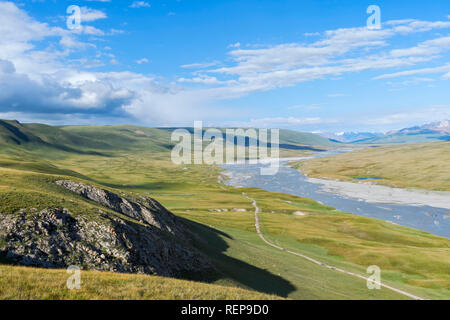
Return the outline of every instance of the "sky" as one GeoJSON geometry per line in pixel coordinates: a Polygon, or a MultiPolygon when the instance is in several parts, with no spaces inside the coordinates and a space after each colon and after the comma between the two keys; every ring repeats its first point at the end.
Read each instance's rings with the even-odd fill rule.
{"type": "Polygon", "coordinates": [[[158,1],[91,0],[69,1],[56,0],[0,1],[0,118],[52,124],[129,124],[153,126],[192,126],[194,121],[203,121],[204,126],[284,128],[311,132],[386,131],[450,118],[450,1],[388,0],[180,0],[158,1]],[[380,28],[368,27],[368,20],[374,12],[366,13],[369,5],[377,5],[380,11],[380,28]],[[79,9],[80,21],[72,19],[79,9]],[[68,9],[72,6],[79,8],[74,11],[68,9]]]}

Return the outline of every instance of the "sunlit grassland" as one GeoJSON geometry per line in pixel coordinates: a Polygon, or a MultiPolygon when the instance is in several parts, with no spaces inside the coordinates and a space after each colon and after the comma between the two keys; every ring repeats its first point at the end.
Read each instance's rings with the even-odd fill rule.
{"type": "MultiPolygon", "coordinates": [[[[368,266],[377,264],[382,270],[383,281],[397,287],[427,298],[450,298],[450,252],[448,239],[437,237],[421,231],[393,225],[383,221],[342,213],[328,207],[313,203],[308,200],[288,195],[270,193],[254,189],[244,189],[251,197],[255,198],[262,211],[260,215],[263,233],[271,241],[289,249],[306,254],[319,260],[364,275],[368,266]],[[307,216],[296,216],[292,214],[297,211],[306,212],[307,216]]],[[[224,231],[235,239],[252,239],[252,246],[261,246],[271,254],[258,254],[253,259],[259,259],[259,265],[263,264],[265,269],[280,272],[284,277],[299,288],[290,294],[290,298],[303,298],[314,292],[314,283],[321,282],[323,287],[321,293],[343,298],[351,292],[357,292],[360,298],[368,298],[368,294],[375,294],[365,288],[365,283],[347,276],[325,269],[299,258],[266,246],[255,234],[253,212],[226,212],[188,211],[174,210],[177,214],[224,231]],[[349,285],[352,289],[342,289],[349,285]],[[283,269],[284,262],[289,262],[283,269]]],[[[395,294],[384,291],[384,297],[395,294]]]]}
{"type": "MultiPolygon", "coordinates": [[[[241,193],[245,192],[255,198],[262,211],[261,215],[263,231],[270,240],[334,265],[364,274],[370,264],[381,266],[383,281],[425,298],[450,298],[450,240],[434,236],[424,232],[363,217],[341,213],[330,207],[321,205],[312,200],[254,189],[235,189],[219,183],[218,179],[221,169],[212,166],[176,165],[169,161],[169,153],[141,152],[117,152],[108,156],[86,155],[67,155],[47,162],[29,156],[21,159],[12,155],[0,155],[0,167],[9,163],[8,168],[0,168],[0,211],[14,212],[25,207],[44,208],[50,206],[63,206],[77,214],[91,214],[94,219],[99,206],[65,190],[52,183],[56,179],[69,176],[88,179],[90,183],[99,184],[133,196],[142,194],[152,196],[177,215],[186,219],[185,223],[200,236],[197,246],[209,256],[218,269],[217,277],[208,281],[229,287],[238,287],[295,299],[402,299],[406,297],[387,290],[368,290],[364,281],[320,267],[305,260],[268,246],[255,233],[252,203],[241,193]],[[304,212],[307,216],[293,216],[296,211],[304,212]]],[[[160,291],[151,291],[141,279],[151,279],[138,275],[117,275],[118,279],[128,279],[127,283],[110,279],[116,275],[107,273],[92,273],[92,278],[86,278],[97,298],[139,298],[140,293],[145,298],[186,298],[200,296],[204,298],[220,298],[224,292],[212,293],[199,287],[190,293],[162,285],[160,291]],[[121,288],[127,288],[128,292],[119,297],[121,288]],[[103,286],[105,291],[95,291],[95,286],[103,286]]],[[[23,288],[29,288],[31,297],[51,298],[54,293],[60,298],[74,298],[75,292],[69,293],[59,290],[61,283],[55,286],[48,284],[47,296],[36,296],[34,282],[46,277],[67,277],[64,271],[26,269],[30,271],[30,277],[24,277],[23,288]]],[[[14,283],[6,281],[6,292],[14,292],[7,289],[14,283]]],[[[78,297],[91,298],[88,291],[78,297]]],[[[17,269],[18,274],[25,269],[17,269]]],[[[14,297],[21,297],[18,292],[14,297]]]]}
{"type": "MultiPolygon", "coordinates": [[[[421,288],[430,288],[429,292],[421,292],[436,297],[448,296],[450,287],[450,241],[421,231],[394,225],[383,221],[340,213],[333,208],[321,205],[314,201],[293,196],[252,190],[252,194],[264,212],[262,218],[264,229],[273,240],[282,242],[288,240],[290,247],[311,251],[318,257],[364,274],[369,265],[377,265],[384,270],[387,279],[414,291],[414,287],[421,288]],[[303,217],[293,215],[298,210],[308,215],[303,217]]],[[[170,163],[148,161],[131,157],[137,172],[152,172],[151,176],[159,181],[171,180],[171,185],[146,184],[137,180],[136,186],[144,192],[148,192],[177,214],[221,230],[230,229],[234,232],[247,232],[254,233],[253,207],[248,199],[242,196],[243,191],[225,186],[217,183],[217,176],[220,170],[210,166],[175,166],[170,163]],[[245,209],[247,212],[237,212],[233,209],[245,209]],[[216,209],[228,211],[217,212],[216,209]],[[152,167],[156,165],[159,169],[152,167]]],[[[109,161],[110,168],[105,171],[114,172],[114,180],[122,177],[121,183],[130,178],[125,167],[121,163],[128,160],[119,160],[117,166],[109,161]]],[[[94,172],[81,172],[90,176],[95,176],[94,172]]]]}
{"type": "Polygon", "coordinates": [[[424,144],[414,144],[368,148],[330,157],[309,160],[297,164],[301,171],[311,177],[315,177],[353,181],[357,177],[375,177],[381,179],[370,181],[374,183],[404,188],[415,188],[433,190],[450,191],[450,142],[436,142],[424,144]]]}
{"type": "Polygon", "coordinates": [[[269,295],[243,289],[162,277],[131,274],[121,274],[109,272],[81,271],[81,282],[80,289],[69,290],[66,284],[69,274],[64,270],[44,269],[4,265],[0,265],[0,299],[18,299],[22,300],[51,299],[91,300],[126,299],[140,300],[157,299],[185,299],[189,300],[210,299],[228,300],[249,299],[281,299],[277,296],[269,295]]]}
{"type": "MultiPolygon", "coordinates": [[[[370,219],[336,211],[316,210],[322,214],[308,214],[304,216],[296,216],[285,211],[270,213],[273,206],[261,199],[260,204],[263,211],[260,215],[262,223],[262,229],[270,240],[285,247],[300,251],[327,263],[364,274],[367,267],[374,264],[381,268],[384,280],[403,288],[409,292],[415,292],[420,296],[420,291],[415,287],[429,288],[426,293],[436,297],[449,297],[450,281],[450,241],[445,238],[434,236],[422,231],[395,225],[385,221],[376,219],[370,219]]],[[[260,191],[248,193],[257,197],[260,191]]],[[[284,196],[280,195],[279,199],[283,201],[284,196]]],[[[302,208],[302,212],[306,213],[309,211],[302,208]]],[[[296,202],[295,198],[290,200],[296,202]]]]}
{"type": "MultiPolygon", "coordinates": [[[[214,242],[209,243],[204,249],[218,268],[223,272],[227,279],[231,279],[235,282],[258,291],[276,293],[281,296],[293,299],[406,299],[408,298],[385,289],[377,290],[368,290],[365,281],[320,267],[303,259],[271,247],[263,243],[251,226],[255,225],[248,214],[248,220],[240,219],[241,227],[236,224],[231,228],[217,219],[207,220],[212,223],[217,224],[216,229],[225,234],[221,237],[226,245],[224,254],[217,254],[217,249],[213,246],[214,242]]],[[[207,233],[202,234],[208,240],[207,233]]],[[[197,220],[203,220],[204,215],[197,220]]],[[[191,220],[195,218],[190,216],[191,220]]]]}

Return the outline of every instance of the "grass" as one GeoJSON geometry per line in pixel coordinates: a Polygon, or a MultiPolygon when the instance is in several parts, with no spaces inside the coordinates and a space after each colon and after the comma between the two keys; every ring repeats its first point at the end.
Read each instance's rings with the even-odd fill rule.
{"type": "Polygon", "coordinates": [[[91,271],[81,271],[81,285],[79,290],[69,290],[65,284],[70,275],[64,270],[54,270],[2,265],[0,265],[0,299],[41,300],[61,300],[65,299],[76,300],[109,300],[113,299],[128,300],[170,300],[174,299],[193,300],[212,299],[225,300],[253,299],[258,300],[262,299],[267,300],[280,299],[280,297],[260,293],[243,289],[175,279],[153,276],[91,271]]]}
{"type": "Polygon", "coordinates": [[[442,289],[442,294],[450,288],[450,266],[449,241],[443,238],[430,236],[429,234],[420,231],[393,225],[381,220],[368,219],[349,214],[339,213],[326,213],[319,215],[296,216],[292,215],[262,213],[261,217],[265,231],[269,239],[284,246],[310,253],[312,255],[333,265],[355,270],[362,274],[366,273],[364,267],[375,265],[379,266],[385,274],[384,279],[411,286],[442,289]],[[358,266],[363,268],[354,268],[358,266]]]}
{"type": "MultiPolygon", "coordinates": [[[[252,299],[258,295],[264,298],[275,296],[296,299],[404,299],[405,297],[385,289],[368,290],[364,281],[320,267],[305,260],[268,246],[256,235],[252,203],[242,195],[244,191],[257,201],[262,210],[261,219],[263,232],[268,239],[285,247],[311,256],[330,264],[363,274],[369,265],[376,264],[382,268],[382,281],[425,298],[450,299],[450,240],[412,229],[386,223],[382,221],[343,213],[309,199],[255,189],[236,189],[217,183],[221,169],[212,166],[176,165],[169,161],[169,152],[135,145],[132,151],[119,148],[105,155],[100,155],[34,148],[16,148],[14,153],[0,149],[0,212],[14,213],[23,208],[65,207],[75,214],[87,215],[95,220],[99,206],[55,185],[53,181],[63,178],[80,179],[125,193],[129,196],[147,195],[155,198],[177,215],[198,235],[195,246],[209,256],[218,271],[207,279],[198,279],[221,287],[209,286],[203,283],[183,282],[179,280],[138,275],[85,272],[86,286],[79,292],[68,292],[63,288],[67,275],[64,270],[48,270],[18,267],[0,263],[0,281],[2,298],[63,299],[79,298],[108,299],[146,299],[211,298],[252,299]],[[306,216],[293,216],[296,211],[305,212],[306,216]]],[[[84,133],[89,138],[104,127],[82,130],[77,127],[63,127],[72,134],[84,133]]],[[[106,131],[110,134],[133,135],[128,131],[117,133],[106,131]]],[[[119,136],[117,140],[130,138],[119,136]]],[[[138,139],[148,138],[141,134],[138,139]]]]}
{"type": "MultiPolygon", "coordinates": [[[[448,275],[450,270],[450,241],[421,231],[394,225],[378,220],[338,212],[332,208],[320,205],[310,200],[283,194],[275,194],[256,189],[239,190],[244,191],[257,200],[258,205],[262,208],[261,219],[263,232],[270,241],[295,251],[304,253],[321,261],[365,275],[367,266],[377,265],[382,269],[383,281],[394,286],[427,298],[449,298],[450,280],[448,275]],[[294,211],[306,212],[308,216],[293,216],[294,211]]],[[[230,247],[237,246],[236,251],[227,249],[232,255],[280,275],[296,287],[286,296],[293,299],[340,298],[375,298],[376,294],[366,289],[363,281],[316,266],[302,259],[266,246],[255,234],[251,203],[247,201],[248,211],[244,213],[224,212],[204,212],[175,209],[177,214],[216,228],[230,235],[234,241],[228,240],[230,247]],[[255,253],[248,258],[248,251],[255,253]]],[[[398,299],[402,297],[385,290],[378,297],[398,299]]],[[[241,207],[246,207],[242,199],[241,207]]]]}
{"type": "Polygon", "coordinates": [[[414,188],[444,191],[450,191],[450,142],[435,142],[424,144],[414,144],[395,146],[388,146],[376,148],[368,148],[330,157],[305,161],[297,164],[301,171],[311,177],[316,177],[349,181],[354,181],[358,177],[375,177],[381,179],[370,182],[403,188],[414,188]]]}

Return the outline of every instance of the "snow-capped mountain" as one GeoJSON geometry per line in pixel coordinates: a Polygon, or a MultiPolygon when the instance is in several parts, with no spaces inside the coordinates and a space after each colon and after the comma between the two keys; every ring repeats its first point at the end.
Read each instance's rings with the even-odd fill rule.
{"type": "Polygon", "coordinates": [[[441,121],[430,123],[419,126],[415,126],[387,132],[386,134],[374,132],[349,132],[327,133],[317,133],[320,135],[329,139],[343,143],[374,144],[397,143],[405,143],[439,141],[446,141],[450,140],[450,121],[448,120],[441,121]]]}
{"type": "Polygon", "coordinates": [[[450,121],[448,120],[443,120],[445,121],[435,122],[431,123],[420,126],[416,126],[402,129],[397,131],[392,131],[387,133],[388,135],[393,134],[401,133],[412,134],[450,134],[450,121]]]}

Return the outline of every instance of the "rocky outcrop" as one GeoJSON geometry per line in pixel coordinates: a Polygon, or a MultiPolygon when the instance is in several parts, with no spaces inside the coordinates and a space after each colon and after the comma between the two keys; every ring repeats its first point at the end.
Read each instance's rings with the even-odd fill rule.
{"type": "Polygon", "coordinates": [[[58,184],[131,218],[127,219],[100,210],[95,217],[85,214],[74,214],[64,208],[50,208],[42,211],[32,210],[22,210],[14,214],[0,214],[0,250],[9,259],[25,265],[52,268],[62,268],[72,265],[77,265],[83,268],[109,271],[152,274],[176,277],[187,272],[200,272],[212,268],[208,259],[189,244],[190,234],[180,220],[151,198],[143,198],[141,203],[131,201],[111,192],[80,183],[65,180],[57,182],[58,184]]]}
{"type": "Polygon", "coordinates": [[[129,200],[107,190],[98,188],[84,183],[67,180],[60,180],[55,183],[86,198],[94,201],[115,211],[142,222],[153,226],[161,230],[169,233],[181,240],[186,241],[188,237],[187,236],[176,216],[171,213],[155,200],[148,197],[141,197],[136,201],[129,200]]]}

